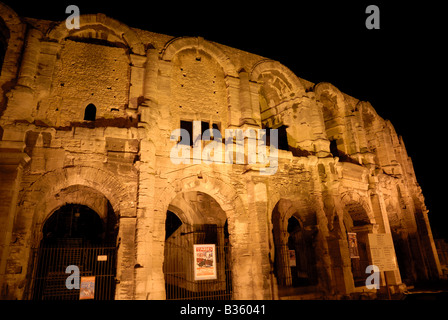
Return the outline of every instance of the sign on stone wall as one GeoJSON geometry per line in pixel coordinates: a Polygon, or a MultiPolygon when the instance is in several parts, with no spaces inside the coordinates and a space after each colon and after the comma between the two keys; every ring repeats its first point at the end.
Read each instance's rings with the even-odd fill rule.
{"type": "Polygon", "coordinates": [[[350,258],[359,258],[358,248],[357,241],[357,237],[356,233],[347,233],[349,248],[350,258]]]}
{"type": "Polygon", "coordinates": [[[295,250],[288,250],[289,254],[289,266],[292,267],[296,267],[296,255],[295,250]]]}
{"type": "Polygon", "coordinates": [[[194,280],[204,280],[217,279],[216,258],[216,250],[215,244],[199,244],[193,246],[194,252],[194,280]]]}
{"type": "Polygon", "coordinates": [[[392,271],[398,268],[396,258],[393,242],[391,234],[385,233],[379,233],[375,234],[369,233],[368,236],[369,243],[372,260],[372,264],[377,266],[380,271],[392,271]]]}
{"type": "Polygon", "coordinates": [[[89,276],[85,277],[81,277],[80,290],[80,294],[79,299],[81,300],[90,299],[94,299],[95,287],[95,276],[89,276]]]}

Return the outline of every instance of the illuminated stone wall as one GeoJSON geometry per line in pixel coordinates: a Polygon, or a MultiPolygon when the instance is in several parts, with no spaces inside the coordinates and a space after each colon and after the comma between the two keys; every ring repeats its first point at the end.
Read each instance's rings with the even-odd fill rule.
{"type": "Polygon", "coordinates": [[[370,290],[356,282],[360,273],[353,268],[348,247],[347,232],[357,233],[359,243],[369,259],[367,237],[369,233],[392,233],[399,269],[385,273],[393,294],[418,280],[439,278],[441,270],[430,228],[423,196],[402,139],[398,137],[391,123],[381,118],[370,104],[345,94],[329,83],[315,84],[300,78],[279,62],[195,37],[173,37],[132,28],[102,14],[81,16],[81,29],[67,30],[64,21],[56,23],[17,16],[12,9],[0,3],[0,16],[7,28],[8,42],[0,80],[0,296],[4,299],[30,299],[34,268],[33,251],[39,247],[43,225],[49,216],[67,202],[90,206],[103,218],[105,202],[110,204],[117,219],[117,272],[116,299],[162,299],[166,297],[164,271],[165,221],[169,209],[187,224],[215,223],[221,226],[227,221],[231,249],[232,295],[235,299],[357,298],[361,295],[385,294],[384,279],[380,290],[370,290]],[[278,150],[278,168],[274,175],[261,175],[259,165],[246,163],[211,163],[173,164],[169,154],[178,141],[169,140],[174,129],[180,128],[180,121],[199,121],[217,125],[223,134],[225,129],[285,128],[288,150],[278,150]],[[295,287],[280,281],[288,272],[279,271],[280,244],[287,245],[288,220],[297,219],[297,239],[303,239],[305,276],[311,282],[295,287]],[[96,106],[95,120],[84,120],[88,104],[96,106]]]}

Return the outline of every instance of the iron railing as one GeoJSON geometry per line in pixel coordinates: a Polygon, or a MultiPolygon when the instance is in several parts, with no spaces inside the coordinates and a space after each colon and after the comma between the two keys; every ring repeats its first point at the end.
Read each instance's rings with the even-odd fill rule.
{"type": "Polygon", "coordinates": [[[215,225],[197,225],[191,226],[183,223],[165,242],[165,251],[164,270],[167,300],[228,300],[232,298],[232,284],[230,262],[231,249],[226,235],[224,229],[215,225]],[[194,275],[195,264],[193,250],[193,244],[214,244],[216,257],[216,279],[208,280],[195,280],[194,275]]]}
{"type": "Polygon", "coordinates": [[[72,273],[65,273],[68,266],[76,266],[79,270],[80,281],[85,277],[94,277],[94,300],[113,300],[115,292],[116,252],[116,247],[106,246],[82,245],[82,242],[70,238],[71,242],[62,244],[43,245],[34,251],[35,265],[33,278],[32,295],[32,300],[79,300],[80,296],[80,290],[75,288],[68,288],[66,284],[66,280],[72,273]]]}

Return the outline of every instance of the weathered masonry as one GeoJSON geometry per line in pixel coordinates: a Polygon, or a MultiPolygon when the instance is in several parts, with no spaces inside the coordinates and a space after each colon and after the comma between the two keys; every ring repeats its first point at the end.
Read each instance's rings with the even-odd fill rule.
{"type": "MultiPolygon", "coordinates": [[[[0,3],[0,262],[0,298],[5,299],[79,299],[79,291],[65,287],[67,265],[77,265],[82,276],[95,277],[95,299],[356,299],[361,296],[382,297],[398,293],[417,281],[441,278],[441,268],[428,220],[424,199],[402,139],[398,137],[391,123],[381,118],[370,104],[345,94],[329,83],[314,84],[297,76],[279,62],[196,37],[173,37],[133,28],[102,14],[80,16],[80,29],[67,30],[66,24],[20,17],[9,7],[0,3]],[[174,129],[191,130],[194,121],[200,121],[202,133],[207,129],[273,129],[278,129],[278,169],[274,175],[260,175],[263,164],[213,162],[209,163],[173,164],[169,153],[178,142],[170,139],[174,129]],[[366,288],[366,267],[376,262],[373,239],[383,235],[393,238],[393,248],[387,252],[394,263],[381,271],[381,285],[379,290],[366,288]],[[205,259],[194,261],[193,244],[214,244],[216,278],[204,280],[196,278],[194,271],[205,259]]],[[[202,147],[213,141],[199,141],[202,147]]]]}

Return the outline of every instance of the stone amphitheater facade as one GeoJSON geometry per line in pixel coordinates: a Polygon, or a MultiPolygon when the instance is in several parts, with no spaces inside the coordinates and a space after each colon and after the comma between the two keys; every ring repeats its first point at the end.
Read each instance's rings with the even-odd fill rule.
{"type": "MultiPolygon", "coordinates": [[[[203,293],[235,299],[337,299],[397,295],[415,282],[441,277],[441,268],[431,231],[423,196],[403,142],[390,122],[381,118],[370,103],[345,94],[329,83],[312,83],[296,75],[280,62],[196,37],[174,37],[133,28],[102,14],[80,15],[80,29],[67,29],[65,22],[46,21],[18,16],[10,7],[0,3],[1,58],[0,97],[0,295],[1,299],[43,299],[48,289],[38,288],[37,277],[63,276],[64,270],[46,270],[40,250],[51,238],[68,251],[73,234],[54,217],[62,217],[78,228],[77,219],[91,209],[101,222],[96,240],[114,242],[112,299],[156,299],[198,297],[203,293]],[[191,161],[174,164],[171,154],[178,142],[172,132],[182,127],[190,133],[198,122],[204,128],[243,130],[277,129],[279,142],[275,174],[263,174],[265,163],[250,163],[249,137],[243,139],[242,162],[215,161],[208,163],[191,155],[191,161]],[[374,264],[372,235],[383,235],[394,242],[390,254],[396,264],[380,271],[381,284],[378,290],[366,287],[366,266],[374,264]],[[202,281],[210,287],[200,290],[199,280],[192,278],[193,265],[192,244],[215,243],[217,279],[202,281]],[[175,240],[183,252],[174,252],[175,240]],[[176,295],[170,291],[174,286],[179,289],[176,295]]],[[[194,141],[194,147],[205,148],[207,141],[194,141]]]]}

